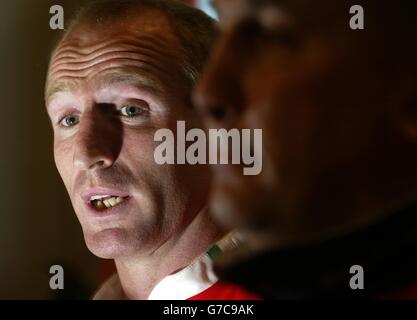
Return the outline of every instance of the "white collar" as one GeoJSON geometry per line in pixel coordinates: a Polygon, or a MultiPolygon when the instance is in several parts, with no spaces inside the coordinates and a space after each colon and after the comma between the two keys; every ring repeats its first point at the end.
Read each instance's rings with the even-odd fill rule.
{"type": "Polygon", "coordinates": [[[177,272],[162,279],[154,288],[149,296],[148,300],[186,300],[204,291],[209,288],[218,281],[218,279],[213,270],[213,258],[219,253],[230,250],[238,245],[239,242],[233,233],[226,236],[193,262],[187,267],[177,272]]]}
{"type": "MultiPolygon", "coordinates": [[[[154,288],[149,295],[148,300],[186,300],[206,290],[216,283],[218,279],[213,270],[213,258],[218,254],[235,248],[239,245],[240,241],[235,233],[230,233],[217,243],[211,247],[208,251],[193,261],[190,265],[179,271],[162,279],[154,288]]],[[[93,299],[121,299],[124,295],[118,275],[115,274],[103,284],[93,297],[93,299]]]]}

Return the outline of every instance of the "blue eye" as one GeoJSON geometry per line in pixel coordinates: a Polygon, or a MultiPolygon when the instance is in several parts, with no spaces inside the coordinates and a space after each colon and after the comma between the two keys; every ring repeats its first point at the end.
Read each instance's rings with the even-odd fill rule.
{"type": "Polygon", "coordinates": [[[120,109],[123,116],[130,117],[134,117],[140,115],[144,112],[143,108],[133,105],[127,105],[120,109]]]}
{"type": "Polygon", "coordinates": [[[80,119],[78,115],[67,115],[69,116],[65,116],[60,122],[60,124],[66,127],[70,127],[75,125],[78,124],[80,119]]]}

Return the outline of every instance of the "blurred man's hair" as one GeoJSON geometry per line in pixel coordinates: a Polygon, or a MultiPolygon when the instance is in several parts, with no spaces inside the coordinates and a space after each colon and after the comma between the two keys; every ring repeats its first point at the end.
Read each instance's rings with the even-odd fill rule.
{"type": "Polygon", "coordinates": [[[134,9],[155,9],[160,11],[167,16],[172,27],[173,34],[176,36],[180,43],[183,56],[181,61],[183,71],[192,84],[196,79],[209,55],[211,46],[216,35],[216,31],[213,20],[202,11],[189,6],[177,0],[95,0],[89,2],[77,11],[68,28],[63,37],[70,32],[73,27],[79,24],[91,22],[99,24],[111,23],[112,20],[121,19],[134,9]]]}

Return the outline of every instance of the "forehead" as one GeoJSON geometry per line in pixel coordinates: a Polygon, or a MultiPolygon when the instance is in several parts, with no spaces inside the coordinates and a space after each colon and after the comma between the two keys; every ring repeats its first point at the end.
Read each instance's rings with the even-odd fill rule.
{"type": "Polygon", "coordinates": [[[315,24],[319,24],[326,23],[325,20],[336,20],[332,18],[337,16],[337,19],[346,18],[349,8],[352,4],[349,5],[349,0],[271,0],[212,0],[213,5],[218,11],[220,16],[220,20],[225,20],[222,22],[228,22],[228,20],[245,16],[257,15],[260,12],[276,8],[294,16],[295,18],[299,18],[304,22],[315,22],[315,24]]]}
{"type": "MultiPolygon", "coordinates": [[[[374,15],[370,7],[371,0],[363,0],[366,9],[368,7],[366,18],[367,27],[365,32],[354,32],[349,28],[350,12],[350,7],[354,4],[349,0],[236,0],[212,0],[219,13],[221,31],[229,31],[233,32],[240,31],[240,27],[245,24],[242,22],[254,21],[267,30],[278,31],[289,31],[298,38],[314,42],[317,45],[324,42],[330,46],[338,46],[347,47],[352,41],[355,45],[368,46],[368,39],[371,39],[375,47],[378,36],[383,34],[383,29],[375,22],[374,15]]],[[[354,50],[353,47],[348,50],[354,50]]]]}
{"type": "Polygon", "coordinates": [[[68,91],[77,86],[88,83],[91,88],[92,83],[102,86],[115,81],[124,81],[136,82],[157,90],[172,82],[171,78],[180,76],[180,44],[171,29],[171,24],[165,14],[156,10],[147,10],[135,13],[131,12],[120,18],[97,22],[93,21],[83,22],[76,25],[62,41],[52,55],[49,68],[45,94],[47,100],[58,91],[68,91]]]}

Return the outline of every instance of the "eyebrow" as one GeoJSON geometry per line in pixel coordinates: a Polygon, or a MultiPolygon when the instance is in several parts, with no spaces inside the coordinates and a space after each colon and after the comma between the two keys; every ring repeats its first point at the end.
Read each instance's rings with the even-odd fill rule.
{"type": "Polygon", "coordinates": [[[67,80],[65,81],[61,81],[58,83],[54,84],[50,86],[48,83],[49,82],[48,80],[45,88],[44,97],[44,98],[46,102],[55,94],[59,92],[69,91],[70,90],[70,86],[69,83],[74,81],[70,80],[67,80]]]}
{"type": "MultiPolygon", "coordinates": [[[[162,93],[163,91],[162,83],[157,79],[150,76],[149,74],[145,75],[135,72],[118,71],[120,72],[114,72],[108,73],[100,77],[100,86],[106,87],[107,86],[112,86],[118,84],[126,84],[143,88],[153,93],[162,93]]],[[[71,91],[71,87],[76,86],[80,80],[73,79],[69,78],[70,79],[61,80],[56,83],[46,87],[45,94],[45,99],[46,103],[54,94],[61,92],[67,92],[71,91]]]]}

